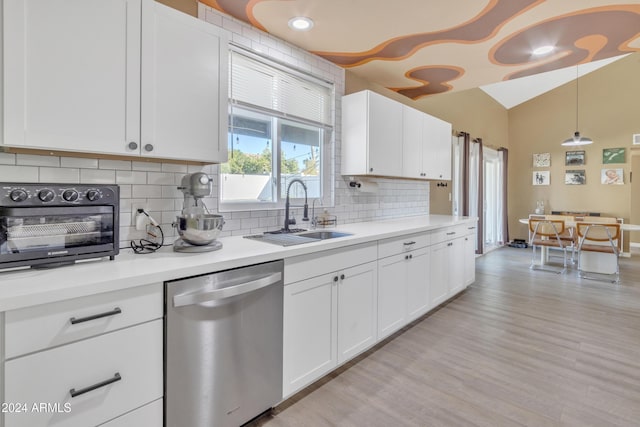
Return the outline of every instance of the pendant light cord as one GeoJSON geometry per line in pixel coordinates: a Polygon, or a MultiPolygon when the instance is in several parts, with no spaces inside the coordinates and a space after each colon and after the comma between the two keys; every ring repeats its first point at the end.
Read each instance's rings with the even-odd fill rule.
{"type": "Polygon", "coordinates": [[[578,116],[579,106],[579,74],[578,69],[579,71],[579,66],[577,63],[576,68],[576,128],[575,132],[579,132],[579,123],[578,119],[579,115],[578,116]]]}

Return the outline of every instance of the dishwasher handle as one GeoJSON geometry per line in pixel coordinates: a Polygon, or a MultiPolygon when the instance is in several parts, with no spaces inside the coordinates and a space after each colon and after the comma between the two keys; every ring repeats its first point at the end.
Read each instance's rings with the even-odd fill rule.
{"type": "Polygon", "coordinates": [[[176,295],[172,298],[174,307],[179,307],[204,303],[227,298],[251,292],[274,284],[282,280],[282,272],[277,272],[264,277],[234,286],[209,291],[176,295]]]}

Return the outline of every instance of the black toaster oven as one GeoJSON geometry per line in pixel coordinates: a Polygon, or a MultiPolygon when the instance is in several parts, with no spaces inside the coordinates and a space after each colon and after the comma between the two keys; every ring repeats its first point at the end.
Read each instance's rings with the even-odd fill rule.
{"type": "Polygon", "coordinates": [[[112,261],[119,251],[119,187],[115,185],[23,183],[0,183],[0,269],[27,266],[44,268],[70,264],[81,259],[109,257],[112,261]]]}

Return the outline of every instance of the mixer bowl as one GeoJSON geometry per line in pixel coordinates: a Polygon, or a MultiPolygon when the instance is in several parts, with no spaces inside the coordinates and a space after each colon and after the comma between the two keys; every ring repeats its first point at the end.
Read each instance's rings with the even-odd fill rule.
{"type": "Polygon", "coordinates": [[[173,224],[177,229],[178,233],[183,240],[188,243],[194,245],[208,245],[216,239],[220,233],[224,224],[223,216],[214,214],[201,214],[203,215],[186,216],[182,215],[177,217],[176,223],[173,224]]]}

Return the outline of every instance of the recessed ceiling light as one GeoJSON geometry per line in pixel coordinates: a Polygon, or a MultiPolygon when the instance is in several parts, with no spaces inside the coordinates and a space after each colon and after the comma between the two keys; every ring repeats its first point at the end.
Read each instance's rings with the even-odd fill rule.
{"type": "Polygon", "coordinates": [[[554,46],[549,45],[545,45],[537,48],[533,50],[533,54],[536,55],[543,55],[551,52],[554,50],[554,46]]]}
{"type": "Polygon", "coordinates": [[[309,18],[305,17],[296,17],[289,19],[288,24],[291,29],[298,31],[307,31],[311,29],[314,25],[313,21],[309,18]]]}

